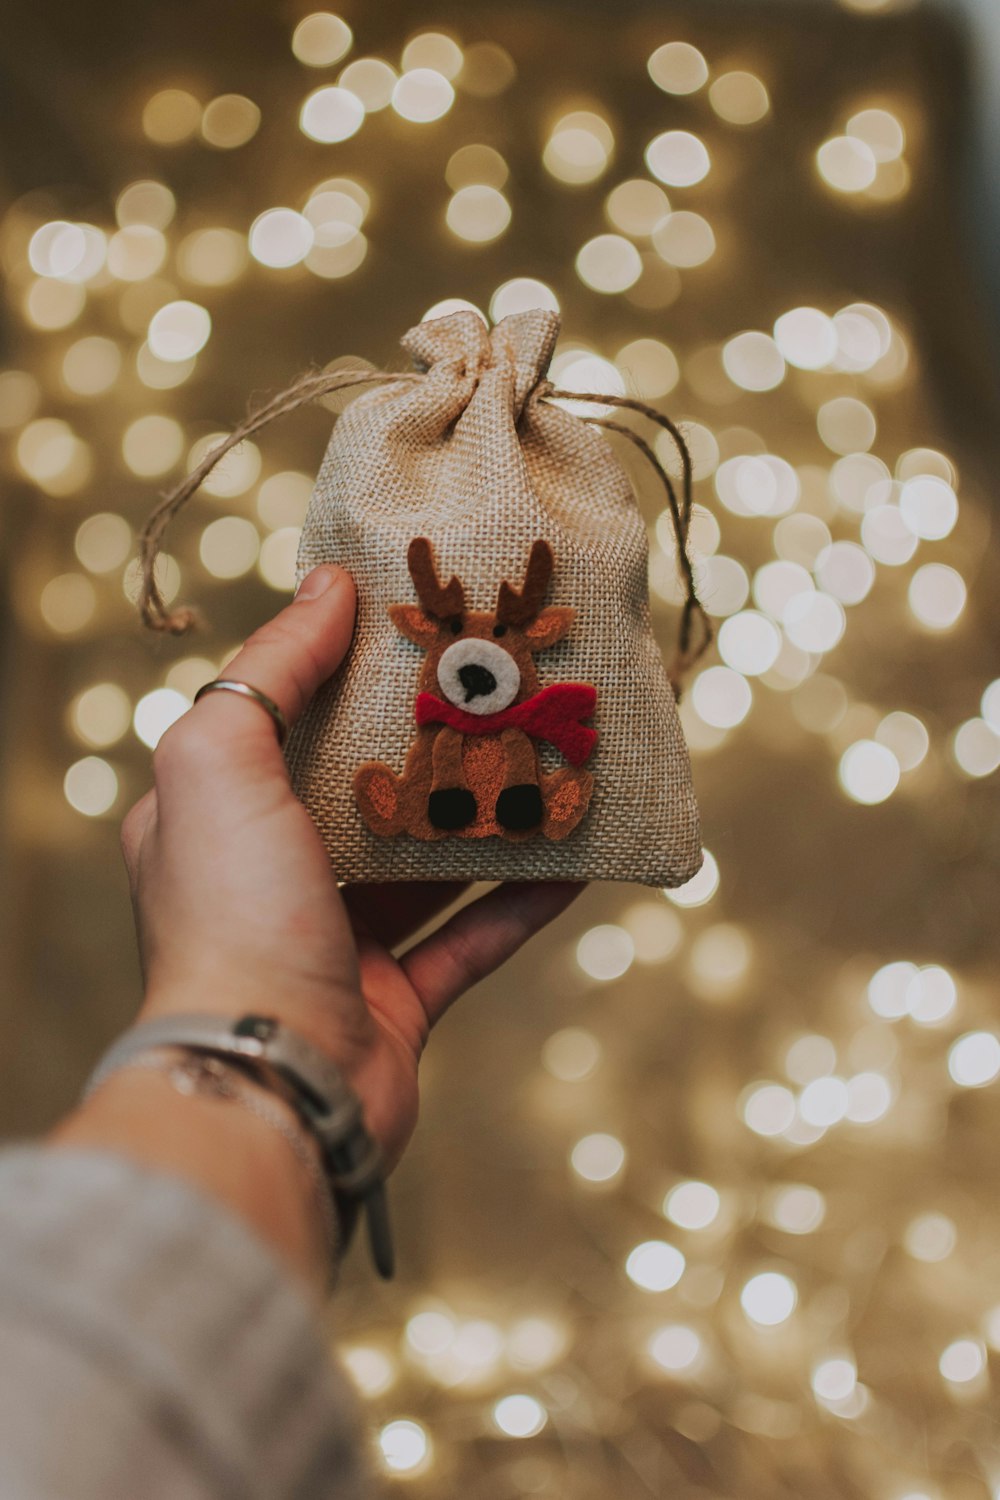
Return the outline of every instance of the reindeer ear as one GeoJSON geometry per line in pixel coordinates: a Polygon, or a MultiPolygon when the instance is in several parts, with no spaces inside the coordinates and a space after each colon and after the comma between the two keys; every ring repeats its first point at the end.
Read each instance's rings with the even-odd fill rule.
{"type": "Polygon", "coordinates": [[[389,615],[397,629],[414,644],[427,649],[438,639],[439,622],[430,617],[419,605],[399,604],[391,604],[388,609],[389,615]]]}
{"type": "Polygon", "coordinates": [[[572,607],[560,606],[550,606],[542,609],[539,613],[524,630],[524,637],[532,652],[540,651],[553,645],[563,638],[569,631],[575,618],[575,611],[572,607]]]}

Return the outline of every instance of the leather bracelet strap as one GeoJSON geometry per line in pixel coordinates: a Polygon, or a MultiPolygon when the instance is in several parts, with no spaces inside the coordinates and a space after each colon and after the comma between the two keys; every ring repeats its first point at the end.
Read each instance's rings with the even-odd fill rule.
{"type": "Polygon", "coordinates": [[[175,1045],[255,1065],[266,1082],[291,1103],[317,1139],[331,1191],[349,1207],[345,1217],[348,1240],[355,1220],[350,1210],[359,1201],[365,1208],[372,1259],[380,1276],[389,1280],[394,1272],[394,1256],[384,1184],[384,1166],[380,1149],[364,1127],[361,1103],[332,1062],[302,1036],[273,1017],[248,1014],[236,1020],[230,1017],[193,1014],[169,1016],[135,1025],[117,1039],[99,1061],[83,1089],[84,1099],[117,1068],[152,1046],[175,1045]]]}

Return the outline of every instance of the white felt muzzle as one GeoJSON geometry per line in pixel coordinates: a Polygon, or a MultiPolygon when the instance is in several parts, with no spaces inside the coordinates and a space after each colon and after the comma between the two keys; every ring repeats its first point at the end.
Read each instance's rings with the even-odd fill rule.
{"type": "Polygon", "coordinates": [[[494,714],[509,706],[517,695],[521,681],[519,668],[511,654],[492,642],[473,637],[468,637],[457,641],[445,650],[438,664],[437,675],[442,694],[454,705],[466,712],[478,715],[494,714]]]}

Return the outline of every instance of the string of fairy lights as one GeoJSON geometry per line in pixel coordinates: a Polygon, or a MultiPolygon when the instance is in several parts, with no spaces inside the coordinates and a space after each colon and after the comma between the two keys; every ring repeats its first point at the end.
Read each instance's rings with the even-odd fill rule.
{"type": "MultiPolygon", "coordinates": [[[[690,539],[701,597],[717,624],[717,653],[697,671],[681,710],[696,769],[713,757],[740,763],[742,725],[780,717],[824,763],[831,796],[862,806],[934,796],[942,778],[969,784],[1000,769],[1000,680],[984,682],[965,719],[943,726],[912,703],[861,701],[852,687],[854,622],[875,620],[891,640],[951,638],[968,628],[982,510],[948,453],[916,442],[893,451],[882,435],[881,411],[910,396],[922,377],[915,338],[898,312],[864,299],[826,307],[790,305],[765,328],[734,328],[724,340],[678,348],[649,333],[607,349],[566,330],[550,374],[564,389],[640,395],[683,417],[699,490],[690,539]],[[759,430],[728,419],[727,408],[745,395],[759,395],[759,430]],[[807,450],[784,439],[793,424],[809,423],[807,450]]],[[[255,204],[244,225],[214,224],[170,185],[172,152],[238,152],[269,124],[256,102],[235,92],[205,100],[171,85],[143,102],[140,129],[162,156],[161,174],[124,183],[95,223],[62,216],[46,194],[31,193],[5,211],[0,244],[16,326],[12,366],[0,372],[0,426],[11,471],[35,492],[55,534],[23,563],[14,600],[22,629],[62,651],[127,630],[136,593],[135,516],[95,507],[115,469],[154,486],[171,482],[226,435],[186,426],[170,394],[201,379],[199,360],[213,336],[214,300],[262,268],[351,284],[380,233],[380,174],[323,176],[299,203],[255,204]]],[[[1000,1078],[1000,1036],[970,997],[962,974],[917,951],[912,959],[889,955],[861,975],[840,1040],[809,1030],[787,1035],[767,1076],[745,1078],[733,1125],[759,1151],[756,1183],[673,1177],[654,1206],[661,1232],[636,1242],[607,1276],[649,1300],[635,1354],[642,1382],[671,1392],[670,1428],[693,1443],[709,1445],[727,1428],[775,1442],[829,1419],[861,1434],[888,1399],[861,1366],[840,1301],[824,1322],[806,1296],[808,1245],[831,1217],[830,1195],[806,1179],[815,1148],[848,1137],[875,1152],[906,1126],[933,1047],[934,1091],[978,1090],[1000,1078]],[[791,1248],[725,1274],[747,1216],[791,1248]],[[732,1379],[760,1359],[790,1367],[795,1395],[766,1396],[732,1379]]],[[[735,158],[781,118],[775,79],[668,35],[649,55],[640,86],[672,101],[671,126],[641,143],[640,166],[595,99],[584,109],[539,100],[541,167],[554,192],[593,192],[592,235],[568,250],[560,286],[524,274],[501,281],[482,305],[454,295],[423,311],[427,318],[465,307],[489,322],[530,307],[567,308],[618,297],[657,330],[739,233],[712,187],[719,157],[735,158]]],[[[342,1357],[372,1411],[386,1473],[433,1488],[485,1434],[513,1455],[487,1494],[554,1493],[558,1469],[516,1456],[553,1437],[568,1442],[576,1333],[570,1319],[534,1309],[504,1320],[430,1290],[401,1301],[395,1338],[353,1327],[342,1357]]],[[[300,136],[337,147],[389,110],[420,140],[457,102],[502,99],[518,84],[518,59],[498,44],[418,29],[393,57],[364,56],[346,19],[325,12],[304,16],[288,36],[300,136]]],[[[674,965],[688,993],[720,1013],[752,982],[760,936],[726,914],[726,859],[707,850],[702,871],[680,891],[615,900],[614,918],[581,931],[568,958],[581,985],[611,991],[674,965]]],[[[159,560],[165,599],[200,596],[254,574],[280,596],[289,590],[312,476],[268,465],[267,442],[243,442],[203,483],[196,550],[159,560]]],[[[126,774],[232,653],[216,640],[204,655],[185,645],[137,691],[113,675],[77,684],[67,705],[62,790],[72,815],[97,820],[121,816],[126,774]]],[[[922,165],[920,99],[890,94],[849,99],[807,153],[808,189],[862,219],[902,211],[922,165]]],[[[496,145],[454,139],[432,205],[456,246],[489,248],[519,230],[519,185],[496,145]]],[[[941,1397],[960,1413],[989,1389],[989,1350],[1000,1350],[1000,1302],[955,1299],[952,1334],[934,1353],[941,1397]]],[[[607,1068],[606,1045],[596,1028],[572,1024],[546,1037],[537,1068],[554,1097],[581,1100],[607,1068]]],[[[627,1193],[634,1153],[623,1131],[591,1129],[566,1142],[567,1181],[597,1202],[627,1193]]],[[[915,1212],[901,1228],[901,1249],[917,1267],[937,1268],[956,1255],[963,1227],[936,1207],[915,1212]]],[[[681,600],[670,514],[650,516],[652,604],[667,624],[681,600]]],[[[915,1454],[896,1453],[878,1500],[937,1500],[945,1494],[915,1454]]],[[[1000,1496],[1000,1459],[982,1458],[983,1495],[1000,1496]]],[[[906,8],[883,0],[843,0],[859,16],[906,8]]],[[[676,473],[677,455],[661,437],[656,452],[676,473]]]]}

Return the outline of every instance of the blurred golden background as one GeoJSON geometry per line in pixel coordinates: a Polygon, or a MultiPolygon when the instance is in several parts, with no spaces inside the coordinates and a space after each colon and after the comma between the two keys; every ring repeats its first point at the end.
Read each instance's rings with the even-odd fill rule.
{"type": "MultiPolygon", "coordinates": [[[[1000,1456],[990,1373],[1000,1347],[996,981],[999,732],[998,595],[989,568],[997,403],[989,306],[970,242],[979,50],[950,8],[872,0],[571,5],[349,4],[336,15],[278,4],[7,7],[0,178],[3,636],[3,1129],[11,1137],[42,1129],[72,1103],[99,1050],[133,1017],[140,988],[116,825],[149,780],[149,746],[290,587],[297,535],[332,415],[308,410],[228,459],[167,537],[166,594],[197,604],[208,624],[183,640],[145,635],[134,617],[134,536],[155,499],[262,395],[338,357],[404,367],[397,338],[423,316],[471,305],[491,320],[527,306],[559,307],[564,330],[552,373],[563,387],[641,395],[684,423],[697,463],[697,577],[719,634],[682,704],[708,847],[704,872],[678,893],[601,886],[446,1021],[426,1060],[422,1126],[392,1188],[401,1273],[385,1287],[352,1255],[330,1326],[364,1396],[393,1487],[416,1496],[756,1500],[997,1500],[1000,1456]]],[[[627,445],[616,439],[650,521],[652,598],[665,651],[672,645],[679,597],[663,496],[627,445]]]]}

